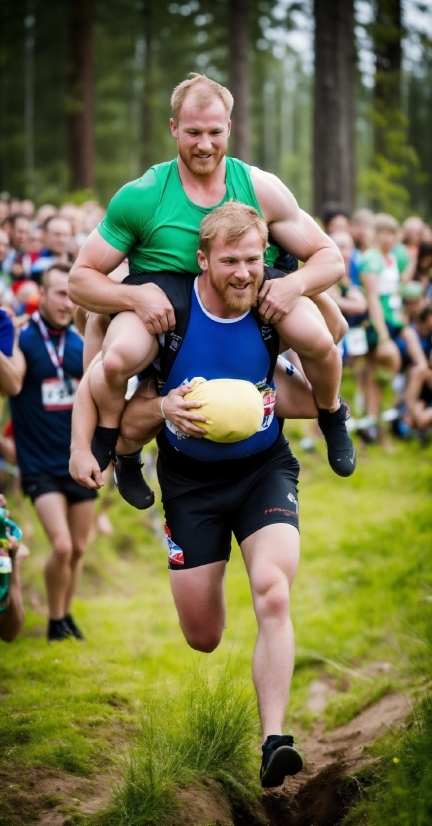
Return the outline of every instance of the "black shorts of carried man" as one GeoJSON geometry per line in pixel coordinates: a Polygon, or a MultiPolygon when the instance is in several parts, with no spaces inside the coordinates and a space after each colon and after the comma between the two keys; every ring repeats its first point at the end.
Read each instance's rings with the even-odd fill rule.
{"type": "Polygon", "coordinates": [[[77,504],[83,501],[96,499],[98,493],[94,490],[85,488],[78,484],[69,474],[65,476],[53,476],[47,473],[41,473],[39,474],[31,474],[22,476],[21,483],[24,494],[30,498],[32,502],[42,495],[53,492],[60,493],[65,496],[69,505],[77,504]]]}
{"type": "Polygon", "coordinates": [[[282,434],[267,451],[238,460],[206,463],[186,457],[173,448],[162,432],[158,438],[159,453],[157,466],[166,520],[166,532],[169,552],[168,561],[170,569],[177,570],[196,567],[230,558],[232,532],[239,544],[246,538],[265,526],[278,523],[290,524],[299,530],[297,482],[299,473],[299,465],[282,434]]]}

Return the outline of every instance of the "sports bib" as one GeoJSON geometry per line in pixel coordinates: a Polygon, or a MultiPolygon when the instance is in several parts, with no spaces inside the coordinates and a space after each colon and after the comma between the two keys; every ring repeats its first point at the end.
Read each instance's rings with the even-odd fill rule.
{"type": "Polygon", "coordinates": [[[42,402],[44,409],[48,411],[71,410],[77,390],[79,384],[78,380],[73,378],[67,379],[52,378],[44,380],[41,385],[42,395],[42,402]]]}
{"type": "Polygon", "coordinates": [[[348,355],[353,357],[365,355],[368,351],[368,346],[365,328],[360,326],[349,328],[345,336],[346,352],[347,350],[348,355]]]}

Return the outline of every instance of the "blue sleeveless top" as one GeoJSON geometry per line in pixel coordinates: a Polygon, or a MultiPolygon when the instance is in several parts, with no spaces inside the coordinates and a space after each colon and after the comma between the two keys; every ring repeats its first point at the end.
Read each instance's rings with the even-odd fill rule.
{"type": "Polygon", "coordinates": [[[233,443],[215,443],[206,438],[198,439],[183,434],[170,422],[166,423],[165,434],[170,444],[182,453],[192,458],[208,462],[243,458],[267,449],[275,442],[279,434],[279,423],[273,412],[275,384],[266,385],[266,379],[270,364],[270,357],[253,314],[250,310],[240,317],[233,319],[221,319],[210,314],[203,306],[199,297],[197,276],[192,290],[190,319],[184,339],[162,391],[163,395],[198,376],[209,380],[218,378],[240,379],[249,381],[256,385],[264,397],[264,418],[260,431],[247,439],[233,443]]]}

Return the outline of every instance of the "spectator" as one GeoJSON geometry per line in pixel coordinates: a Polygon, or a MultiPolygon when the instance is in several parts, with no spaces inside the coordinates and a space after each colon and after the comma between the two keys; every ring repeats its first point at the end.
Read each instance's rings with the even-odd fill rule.
{"type": "Polygon", "coordinates": [[[414,424],[419,430],[422,433],[432,428],[432,305],[428,305],[421,312],[416,323],[416,327],[424,353],[428,361],[428,370],[426,378],[421,391],[419,399],[415,406],[414,415],[414,424]]]}
{"type": "Polygon", "coordinates": [[[0,195],[0,226],[2,226],[4,221],[9,215],[9,200],[2,195],[0,195]]]}
{"type": "Polygon", "coordinates": [[[19,277],[22,270],[21,266],[15,269],[17,259],[24,251],[29,229],[29,221],[23,214],[18,213],[9,215],[8,221],[10,228],[10,233],[9,238],[10,244],[10,248],[7,256],[3,263],[3,270],[15,277],[19,277]]]}
{"type": "Polygon", "coordinates": [[[30,278],[32,267],[35,262],[39,257],[43,246],[43,229],[39,226],[34,224],[30,226],[24,252],[17,262],[21,263],[24,278],[30,278]]]}
{"type": "Polygon", "coordinates": [[[51,553],[46,563],[45,572],[49,612],[47,635],[49,641],[61,641],[72,635],[80,640],[84,637],[71,616],[71,602],[78,583],[82,558],[93,518],[95,491],[89,491],[73,481],[68,472],[72,405],[78,382],[82,375],[82,339],[71,325],[73,308],[67,292],[69,267],[56,263],[42,275],[40,313],[33,315],[27,328],[20,333],[18,354],[21,385],[20,392],[10,400],[18,460],[24,493],[31,498],[51,545],[51,553]]]}
{"type": "Polygon", "coordinates": [[[414,279],[422,284],[425,293],[429,301],[432,301],[432,242],[423,241],[419,246],[415,273],[414,274],[414,279]]]}
{"type": "Polygon", "coordinates": [[[360,287],[360,276],[359,267],[361,258],[366,249],[371,246],[374,232],[374,216],[372,211],[365,208],[357,210],[352,216],[350,228],[351,233],[354,243],[354,247],[351,259],[349,276],[354,285],[360,287]]]}
{"type": "Polygon", "coordinates": [[[59,209],[59,216],[69,221],[72,235],[69,250],[74,260],[75,260],[79,251],[87,236],[83,232],[83,215],[79,207],[71,203],[66,203],[59,209]]]}
{"type": "MultiPolygon", "coordinates": [[[[20,573],[20,567],[24,558],[28,556],[28,549],[16,538],[11,535],[7,549],[12,565],[10,576],[6,606],[0,609],[0,639],[5,642],[12,642],[20,632],[24,622],[25,616],[21,590],[20,573]]],[[[6,498],[0,493],[0,508],[6,508],[6,498]]],[[[1,585],[1,579],[4,574],[0,576],[0,587],[1,585]]]]}
{"type": "Polygon", "coordinates": [[[24,199],[21,203],[21,214],[25,215],[31,222],[34,218],[35,214],[35,206],[34,202],[30,199],[24,199]]]}
{"type": "Polygon", "coordinates": [[[423,239],[423,235],[425,226],[423,221],[420,217],[412,216],[405,220],[402,226],[402,240],[409,250],[413,252],[416,256],[418,248],[423,239]]]}
{"type": "Polygon", "coordinates": [[[3,280],[6,278],[6,283],[10,282],[9,281],[8,276],[8,272],[4,266],[4,262],[8,260],[8,255],[10,246],[9,241],[9,235],[4,229],[0,229],[0,279],[3,280]]]}
{"type": "Polygon", "coordinates": [[[72,256],[68,250],[72,235],[69,221],[59,216],[48,218],[44,225],[44,246],[40,252],[39,256],[33,264],[31,270],[32,277],[35,281],[40,282],[42,273],[54,264],[59,263],[66,265],[70,265],[73,263],[72,256]]]}
{"type": "Polygon", "coordinates": [[[4,310],[0,308],[0,394],[10,396],[20,391],[19,357],[17,351],[16,337],[14,324],[9,316],[4,310]]]}
{"type": "Polygon", "coordinates": [[[49,218],[53,217],[58,214],[57,208],[51,204],[44,204],[36,211],[36,222],[39,226],[43,226],[49,218]]]}
{"type": "Polygon", "coordinates": [[[406,388],[407,421],[409,425],[427,370],[427,364],[417,335],[414,329],[406,324],[406,319],[402,313],[402,300],[400,290],[400,273],[397,260],[393,251],[397,235],[398,223],[392,216],[382,213],[375,216],[375,231],[374,246],[364,253],[360,267],[360,272],[368,303],[370,321],[369,332],[369,346],[372,357],[369,374],[369,400],[374,412],[368,410],[369,415],[377,417],[382,393],[382,389],[373,374],[377,356],[384,366],[393,372],[403,364],[406,368],[407,383],[406,388]],[[394,345],[399,349],[399,366],[396,360],[394,345]]]}
{"type": "Polygon", "coordinates": [[[322,219],[325,232],[330,235],[331,234],[338,231],[345,231],[349,232],[350,228],[349,219],[349,213],[343,205],[333,202],[328,202],[324,205],[322,219]]]}

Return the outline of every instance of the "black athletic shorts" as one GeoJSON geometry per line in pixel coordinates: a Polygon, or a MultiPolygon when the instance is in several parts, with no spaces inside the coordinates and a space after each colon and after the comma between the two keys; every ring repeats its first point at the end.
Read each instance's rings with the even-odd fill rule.
{"type": "Polygon", "coordinates": [[[33,503],[41,495],[53,492],[61,493],[67,500],[68,504],[72,505],[83,501],[96,499],[97,495],[96,490],[86,488],[78,484],[69,474],[65,476],[54,476],[44,473],[24,475],[21,478],[21,483],[24,494],[30,497],[33,503]]]}
{"type": "Polygon", "coordinates": [[[237,461],[201,462],[186,457],[172,447],[162,432],[157,439],[159,447],[158,472],[166,521],[169,567],[174,570],[197,567],[217,561],[229,559],[231,547],[231,532],[239,543],[266,525],[278,523],[290,524],[298,530],[298,487],[299,464],[281,433],[273,446],[264,452],[237,461]]]}

